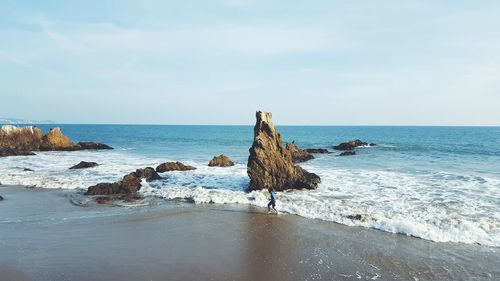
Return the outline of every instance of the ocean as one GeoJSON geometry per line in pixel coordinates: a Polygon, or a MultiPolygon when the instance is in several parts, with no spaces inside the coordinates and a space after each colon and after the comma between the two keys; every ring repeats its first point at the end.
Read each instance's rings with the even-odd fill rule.
{"type": "MultiPolygon", "coordinates": [[[[299,165],[319,175],[322,181],[317,190],[307,191],[299,190],[277,193],[277,207],[279,211],[308,218],[335,222],[351,226],[360,226],[413,236],[438,242],[474,243],[500,248],[500,127],[422,127],[370,126],[276,126],[285,142],[295,142],[301,148],[328,148],[333,154],[316,154],[314,159],[299,165]],[[353,139],[360,139],[378,146],[357,148],[355,156],[339,157],[331,146],[353,139]],[[361,219],[352,219],[354,215],[361,219]]],[[[74,141],[93,141],[105,143],[116,149],[109,151],[38,152],[36,156],[0,157],[0,182],[4,185],[20,185],[47,188],[69,189],[81,194],[89,186],[101,182],[115,181],[138,168],[149,166],[154,167],[166,161],[180,161],[198,168],[193,171],[163,173],[163,180],[143,184],[140,192],[145,196],[166,199],[164,203],[183,201],[199,204],[248,204],[260,207],[267,206],[267,195],[263,192],[244,192],[249,180],[246,171],[248,152],[253,140],[253,126],[107,125],[52,125],[39,125],[44,131],[57,126],[74,141]],[[209,159],[220,154],[227,154],[236,164],[232,168],[207,167],[209,159]],[[81,161],[93,161],[102,164],[95,168],[79,170],[67,169],[81,161]],[[25,167],[35,171],[24,171],[25,167]]]]}

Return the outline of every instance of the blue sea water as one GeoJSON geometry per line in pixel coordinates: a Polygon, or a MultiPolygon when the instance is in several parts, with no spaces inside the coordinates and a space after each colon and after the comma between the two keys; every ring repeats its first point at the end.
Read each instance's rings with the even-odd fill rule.
{"type": "MultiPolygon", "coordinates": [[[[284,192],[278,195],[278,210],[310,218],[327,220],[350,225],[359,225],[397,233],[402,233],[440,242],[478,243],[491,246],[500,246],[500,127],[421,127],[369,126],[277,126],[285,142],[294,142],[302,148],[328,148],[333,154],[315,154],[316,159],[300,164],[305,168],[321,176],[322,182],[317,190],[284,192]],[[360,139],[378,146],[357,148],[355,156],[339,157],[331,146],[351,139],[360,139]],[[362,220],[353,220],[351,215],[361,215],[362,220]]],[[[253,136],[253,126],[185,126],[163,125],[62,125],[39,125],[44,131],[57,126],[74,141],[93,141],[106,143],[114,147],[114,151],[42,152],[35,156],[0,158],[0,181],[4,184],[18,184],[49,188],[83,189],[98,182],[119,180],[126,173],[145,166],[154,166],[166,161],[181,161],[198,167],[195,171],[166,173],[162,181],[145,184],[142,194],[170,199],[193,201],[197,203],[228,203],[266,205],[266,194],[262,192],[245,193],[248,182],[246,163],[253,136]],[[211,168],[206,166],[212,156],[226,154],[237,163],[233,168],[211,168]],[[82,160],[101,163],[97,168],[71,172],[66,169],[82,160]],[[32,168],[35,172],[25,172],[22,168],[32,168]]]]}

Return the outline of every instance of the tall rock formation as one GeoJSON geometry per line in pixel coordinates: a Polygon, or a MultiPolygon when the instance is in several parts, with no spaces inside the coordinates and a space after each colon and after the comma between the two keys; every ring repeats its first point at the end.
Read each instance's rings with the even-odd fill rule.
{"type": "Polygon", "coordinates": [[[258,190],[262,189],[273,188],[278,191],[282,191],[288,189],[315,189],[320,182],[320,178],[316,174],[308,172],[299,166],[294,166],[290,151],[284,146],[280,135],[275,128],[272,122],[272,113],[257,111],[256,116],[257,120],[254,129],[254,139],[252,147],[249,149],[250,155],[248,159],[247,172],[250,178],[249,190],[258,190]]]}

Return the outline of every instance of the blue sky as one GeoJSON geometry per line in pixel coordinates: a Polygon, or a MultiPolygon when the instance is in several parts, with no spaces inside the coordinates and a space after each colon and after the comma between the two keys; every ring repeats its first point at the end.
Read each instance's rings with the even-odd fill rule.
{"type": "Polygon", "coordinates": [[[256,109],[272,111],[276,124],[362,125],[500,125],[500,1],[367,1],[283,1],[237,0],[193,1],[20,1],[3,0],[0,11],[0,117],[13,117],[74,123],[233,124],[253,124],[256,109]]]}

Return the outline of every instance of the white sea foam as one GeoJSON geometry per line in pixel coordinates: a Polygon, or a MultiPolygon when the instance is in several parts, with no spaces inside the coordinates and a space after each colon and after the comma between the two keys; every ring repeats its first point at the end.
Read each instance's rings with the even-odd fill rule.
{"type": "MultiPolygon", "coordinates": [[[[332,221],[348,225],[369,227],[396,233],[401,233],[439,242],[479,243],[485,245],[500,247],[500,179],[481,175],[462,175],[444,172],[408,173],[383,170],[345,169],[317,164],[320,161],[310,161],[302,166],[322,176],[322,182],[317,190],[282,192],[277,195],[277,210],[309,218],[332,221]],[[360,219],[351,219],[358,214],[360,219]]],[[[40,152],[35,156],[8,157],[0,159],[0,182],[4,184],[33,186],[51,188],[85,188],[96,183],[115,181],[137,168],[149,166],[153,167],[170,159],[156,159],[134,155],[121,151],[40,152]],[[99,162],[100,166],[91,169],[75,170],[67,169],[82,160],[99,162]],[[25,172],[22,168],[32,168],[35,172],[25,172]]],[[[179,199],[201,204],[206,203],[227,204],[250,204],[262,207],[267,205],[267,194],[263,191],[246,193],[243,188],[249,184],[245,165],[224,168],[208,167],[205,163],[185,162],[198,167],[195,171],[172,172],[163,173],[164,180],[146,183],[140,191],[145,195],[154,196],[168,199],[179,199]]]]}

